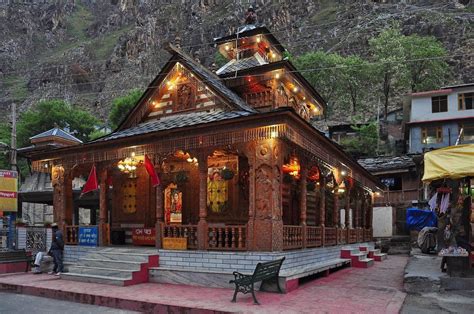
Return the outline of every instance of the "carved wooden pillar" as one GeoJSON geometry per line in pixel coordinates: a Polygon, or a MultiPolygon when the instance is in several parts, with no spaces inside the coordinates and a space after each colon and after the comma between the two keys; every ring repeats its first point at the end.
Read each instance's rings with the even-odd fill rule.
{"type": "Polygon", "coordinates": [[[345,219],[346,237],[346,243],[349,243],[349,235],[350,223],[349,219],[350,203],[350,194],[351,190],[349,188],[346,193],[345,200],[345,219]]]}
{"type": "Polygon", "coordinates": [[[324,177],[321,180],[321,185],[320,192],[321,190],[320,215],[320,220],[322,240],[322,246],[326,245],[325,244],[325,227],[326,207],[326,181],[324,177]]]}
{"type": "Polygon", "coordinates": [[[248,160],[249,168],[248,180],[249,188],[249,205],[248,212],[247,235],[247,246],[248,250],[254,250],[255,246],[254,228],[255,218],[255,206],[256,208],[255,201],[256,179],[255,162],[256,164],[255,157],[255,145],[247,145],[246,150],[246,155],[248,160]]]}
{"type": "Polygon", "coordinates": [[[303,244],[303,248],[307,247],[306,246],[307,238],[306,226],[307,228],[307,176],[308,170],[306,166],[302,166],[301,168],[300,181],[300,201],[299,199],[300,205],[300,224],[302,227],[303,244]]]}
{"type": "Polygon", "coordinates": [[[283,248],[283,231],[282,208],[281,173],[281,166],[283,162],[282,149],[282,142],[278,139],[269,139],[255,142],[255,172],[254,177],[250,179],[255,181],[255,209],[254,232],[254,250],[263,251],[281,251],[283,248]]]}
{"type": "Polygon", "coordinates": [[[106,233],[108,232],[107,223],[108,218],[107,199],[107,169],[100,169],[99,178],[99,236],[99,245],[104,246],[108,244],[108,240],[109,236],[106,233]]]}
{"type": "Polygon", "coordinates": [[[70,173],[66,174],[65,170],[63,166],[53,166],[52,169],[53,202],[53,216],[54,222],[58,223],[59,229],[64,230],[65,225],[72,224],[73,209],[72,190],[72,179],[70,173]]]}
{"type": "Polygon", "coordinates": [[[339,217],[340,213],[339,206],[339,197],[338,193],[334,193],[333,195],[334,199],[334,207],[333,220],[333,224],[334,228],[340,227],[339,226],[339,217]]]}
{"type": "MultiPolygon", "coordinates": [[[[156,240],[156,248],[160,249],[161,247],[162,249],[162,231],[164,220],[164,208],[163,191],[163,187],[161,183],[156,187],[156,193],[155,197],[156,201],[155,207],[156,211],[155,214],[156,222],[155,220],[156,240]]],[[[155,163],[157,174],[160,175],[161,171],[161,167],[159,164],[157,167],[155,163]]]]}
{"type": "Polygon", "coordinates": [[[360,221],[361,217],[361,209],[360,194],[358,193],[354,193],[356,194],[355,211],[355,217],[354,222],[355,220],[355,224],[354,228],[356,229],[361,227],[360,221]]]}
{"type": "Polygon", "coordinates": [[[207,188],[208,166],[208,161],[207,163],[208,154],[204,153],[200,153],[198,156],[199,182],[199,211],[198,234],[198,250],[204,250],[207,248],[208,234],[208,224],[206,220],[207,216],[207,188]]]}

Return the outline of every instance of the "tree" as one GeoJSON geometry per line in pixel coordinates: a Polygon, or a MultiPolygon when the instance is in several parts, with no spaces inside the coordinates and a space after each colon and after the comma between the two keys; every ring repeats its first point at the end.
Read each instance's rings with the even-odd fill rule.
{"type": "Polygon", "coordinates": [[[355,137],[346,138],[342,139],[340,143],[344,150],[352,155],[357,158],[362,157],[366,157],[375,156],[377,153],[377,146],[378,138],[377,125],[374,121],[370,123],[359,127],[356,125],[350,127],[358,133],[355,137]]]}
{"type": "Polygon", "coordinates": [[[294,60],[295,66],[300,70],[302,74],[321,94],[328,104],[333,104],[338,103],[344,90],[342,82],[344,76],[341,71],[342,57],[336,53],[326,53],[322,51],[313,52],[307,53],[298,57],[294,60]]]}
{"type": "Polygon", "coordinates": [[[406,57],[404,49],[405,39],[398,28],[392,27],[382,32],[376,37],[369,40],[369,44],[374,61],[375,71],[381,83],[384,107],[384,118],[387,119],[388,111],[389,101],[397,86],[403,88],[407,82],[407,68],[405,63],[406,57]]]}
{"type": "Polygon", "coordinates": [[[451,73],[449,67],[444,58],[447,54],[446,50],[436,38],[432,37],[424,37],[413,34],[415,35],[406,36],[402,43],[406,59],[411,61],[406,63],[408,68],[409,82],[412,93],[413,92],[438,88],[442,84],[447,81],[451,73]]]}
{"type": "Polygon", "coordinates": [[[17,126],[17,132],[18,146],[20,147],[29,145],[29,138],[32,136],[48,130],[56,126],[67,130],[72,134],[83,141],[87,141],[90,133],[94,131],[96,126],[99,122],[99,120],[87,112],[62,100],[52,100],[48,101],[42,101],[32,108],[21,114],[17,126]]]}
{"type": "MultiPolygon", "coordinates": [[[[0,126],[0,142],[7,144],[5,145],[10,145],[11,135],[11,131],[9,125],[6,123],[1,123],[0,126]]],[[[9,152],[9,151],[8,147],[1,147],[0,150],[0,169],[10,169],[9,152]]]]}
{"type": "Polygon", "coordinates": [[[109,120],[112,129],[116,129],[136,104],[142,95],[142,91],[138,90],[139,89],[135,89],[130,91],[127,95],[116,98],[112,101],[112,105],[111,110],[109,116],[109,120]]]}
{"type": "Polygon", "coordinates": [[[373,80],[373,68],[370,63],[358,56],[352,55],[350,56],[341,58],[341,63],[342,65],[340,69],[342,77],[341,83],[343,90],[343,101],[351,104],[352,112],[356,113],[358,108],[359,108],[364,100],[367,101],[367,97],[369,93],[369,88],[373,80]]]}

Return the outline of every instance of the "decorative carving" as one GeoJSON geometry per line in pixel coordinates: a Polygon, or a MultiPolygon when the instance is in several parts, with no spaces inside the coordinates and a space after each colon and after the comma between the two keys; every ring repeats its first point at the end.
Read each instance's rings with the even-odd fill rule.
{"type": "Polygon", "coordinates": [[[256,208],[257,206],[256,215],[259,218],[272,218],[272,209],[271,203],[273,191],[272,180],[272,168],[268,165],[264,164],[259,167],[256,171],[256,191],[257,189],[256,198],[256,208]]]}
{"type": "Polygon", "coordinates": [[[181,111],[188,110],[194,108],[195,104],[195,96],[194,89],[192,85],[188,83],[189,84],[182,84],[178,86],[177,91],[177,97],[175,111],[181,111]]]}
{"type": "Polygon", "coordinates": [[[64,174],[65,172],[63,167],[61,166],[56,166],[52,167],[52,172],[51,176],[52,182],[53,187],[55,187],[64,183],[64,174]]]}

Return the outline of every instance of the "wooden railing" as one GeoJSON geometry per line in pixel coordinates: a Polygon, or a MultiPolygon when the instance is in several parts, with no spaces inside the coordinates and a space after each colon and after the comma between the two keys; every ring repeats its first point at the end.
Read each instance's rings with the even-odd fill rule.
{"type": "Polygon", "coordinates": [[[78,243],[78,236],[79,226],[75,225],[68,225],[70,226],[65,226],[65,230],[64,234],[65,240],[65,244],[72,245],[77,245],[78,243]]]}
{"type": "Polygon", "coordinates": [[[274,101],[273,93],[272,90],[267,90],[269,91],[265,91],[253,93],[249,93],[245,94],[245,99],[247,103],[253,107],[263,107],[272,106],[274,101]]]}
{"type": "Polygon", "coordinates": [[[357,228],[356,231],[356,241],[359,242],[364,242],[364,229],[360,228],[357,228]]]}
{"type": "Polygon", "coordinates": [[[307,226],[306,229],[306,247],[318,247],[322,246],[322,228],[320,227],[307,226]]]}
{"type": "Polygon", "coordinates": [[[246,242],[247,236],[247,227],[244,225],[238,225],[236,226],[212,227],[208,227],[208,240],[207,245],[208,249],[225,250],[246,250],[247,248],[246,242]]]}
{"type": "Polygon", "coordinates": [[[337,244],[337,229],[335,228],[326,228],[324,229],[325,233],[325,243],[324,243],[326,246],[335,245],[337,244]]]}
{"type": "Polygon", "coordinates": [[[372,241],[372,229],[370,228],[363,230],[364,234],[364,241],[372,241]]]}
{"type": "Polygon", "coordinates": [[[337,228],[337,244],[346,244],[347,242],[347,229],[343,228],[337,228]]]}
{"type": "Polygon", "coordinates": [[[197,225],[163,225],[162,229],[162,237],[181,238],[187,238],[187,245],[188,249],[197,249],[197,225]]]}
{"type": "Polygon", "coordinates": [[[348,243],[353,244],[351,243],[356,243],[357,241],[357,233],[356,229],[348,229],[348,243]]]}
{"type": "Polygon", "coordinates": [[[407,189],[399,191],[386,191],[383,193],[383,197],[375,197],[375,205],[381,205],[386,206],[386,204],[411,204],[411,200],[418,200],[420,196],[420,192],[416,189],[407,189]]]}
{"type": "Polygon", "coordinates": [[[286,250],[300,248],[304,247],[303,246],[303,230],[302,226],[284,225],[283,228],[283,249],[286,250]]]}

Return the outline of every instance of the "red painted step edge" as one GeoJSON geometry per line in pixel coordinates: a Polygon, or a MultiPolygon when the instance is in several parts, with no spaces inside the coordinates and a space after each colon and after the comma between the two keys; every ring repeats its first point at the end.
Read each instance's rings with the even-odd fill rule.
{"type": "Polygon", "coordinates": [[[138,270],[132,273],[132,279],[124,281],[124,286],[128,286],[143,283],[149,282],[149,268],[152,267],[158,267],[159,265],[159,256],[157,255],[150,255],[148,258],[148,262],[146,263],[141,263],[139,272],[138,270]]]}

